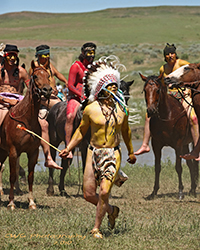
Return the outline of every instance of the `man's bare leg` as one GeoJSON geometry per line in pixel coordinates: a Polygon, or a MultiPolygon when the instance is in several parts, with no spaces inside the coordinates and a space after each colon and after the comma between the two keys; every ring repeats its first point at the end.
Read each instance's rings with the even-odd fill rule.
{"type": "MultiPolygon", "coordinates": [[[[185,159],[187,160],[196,159],[194,160],[199,161],[200,159],[199,153],[200,151],[200,143],[199,132],[199,128],[198,119],[194,111],[194,109],[187,104],[187,105],[188,106],[184,105],[185,102],[183,102],[183,103],[184,108],[186,109],[188,118],[190,121],[191,128],[191,132],[194,144],[194,147],[192,151],[188,154],[182,156],[182,154],[180,157],[185,159]]],[[[188,102],[191,101],[191,97],[188,101],[188,102]]]]}
{"type": "Polygon", "coordinates": [[[96,209],[96,213],[95,224],[93,230],[96,228],[98,228],[99,229],[103,219],[107,211],[109,213],[107,214],[112,214],[113,210],[113,207],[109,204],[108,200],[109,200],[110,189],[111,185],[111,181],[107,180],[108,179],[103,179],[101,182],[99,192],[99,196],[96,209]]]}
{"type": "MultiPolygon", "coordinates": [[[[73,120],[72,123],[70,119],[67,119],[67,122],[65,124],[65,137],[66,145],[68,144],[71,138],[71,137],[73,130],[73,120]]],[[[70,151],[67,157],[67,158],[72,159],[73,157],[72,151],[70,151]]]]}
{"type": "MultiPolygon", "coordinates": [[[[73,130],[73,123],[77,112],[80,105],[81,104],[77,101],[72,99],[68,102],[67,113],[67,117],[65,125],[65,138],[66,144],[67,146],[69,142],[70,142],[73,130]]],[[[73,158],[73,155],[71,151],[70,151],[67,157],[68,158],[73,158]]]]}
{"type": "Polygon", "coordinates": [[[145,122],[144,133],[142,146],[135,152],[133,153],[136,155],[145,154],[143,153],[148,153],[150,150],[149,144],[150,136],[150,130],[149,126],[150,118],[149,118],[146,116],[145,122]]]}
{"type": "MultiPolygon", "coordinates": [[[[57,169],[62,169],[62,167],[58,166],[53,160],[50,152],[50,148],[48,144],[41,140],[41,146],[42,146],[45,158],[45,167],[57,169]]],[[[48,126],[48,122],[44,119],[39,119],[39,122],[41,126],[42,132],[42,138],[49,142],[48,126]]]]}

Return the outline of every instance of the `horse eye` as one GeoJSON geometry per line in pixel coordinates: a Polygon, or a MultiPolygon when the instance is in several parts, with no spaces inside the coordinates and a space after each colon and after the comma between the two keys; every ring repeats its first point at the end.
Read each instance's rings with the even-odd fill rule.
{"type": "Polygon", "coordinates": [[[34,80],[38,78],[37,75],[34,75],[33,78],[34,80]]]}

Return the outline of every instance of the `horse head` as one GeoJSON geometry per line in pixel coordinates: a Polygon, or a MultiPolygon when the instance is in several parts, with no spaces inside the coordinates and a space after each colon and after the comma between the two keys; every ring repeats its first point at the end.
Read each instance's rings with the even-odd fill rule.
{"type": "Polygon", "coordinates": [[[121,80],[120,83],[120,90],[122,91],[125,98],[126,105],[127,103],[128,105],[128,101],[130,97],[129,89],[130,91],[130,86],[133,84],[134,80],[127,82],[126,82],[123,80],[121,80]]]}
{"type": "Polygon", "coordinates": [[[49,99],[52,92],[52,88],[50,85],[49,74],[46,68],[48,62],[43,66],[35,66],[34,60],[33,62],[32,60],[31,65],[32,70],[31,79],[33,84],[33,88],[35,93],[36,94],[40,97],[43,96],[47,99],[49,99]]]}
{"type": "Polygon", "coordinates": [[[194,84],[198,82],[199,85],[200,77],[200,63],[196,64],[194,63],[192,64],[188,64],[181,67],[176,70],[168,75],[164,80],[166,85],[170,86],[169,87],[169,88],[173,88],[176,87],[176,88],[185,86],[186,87],[193,87],[195,88],[194,84]]]}
{"type": "Polygon", "coordinates": [[[143,90],[145,94],[145,97],[147,109],[147,114],[149,118],[158,114],[158,107],[160,99],[160,95],[162,87],[161,78],[162,80],[162,74],[161,74],[158,76],[152,75],[147,77],[141,74],[140,75],[141,79],[145,82],[143,90]]]}

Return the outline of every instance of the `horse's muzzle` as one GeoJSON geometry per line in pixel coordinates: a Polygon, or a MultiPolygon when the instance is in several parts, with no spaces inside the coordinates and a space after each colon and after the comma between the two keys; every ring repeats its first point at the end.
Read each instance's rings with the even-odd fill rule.
{"type": "Polygon", "coordinates": [[[148,118],[155,116],[159,113],[158,112],[157,108],[153,107],[151,107],[147,109],[147,112],[148,118]]]}
{"type": "Polygon", "coordinates": [[[50,86],[48,87],[43,87],[42,92],[41,94],[47,99],[49,99],[53,90],[52,89],[50,86]]]}

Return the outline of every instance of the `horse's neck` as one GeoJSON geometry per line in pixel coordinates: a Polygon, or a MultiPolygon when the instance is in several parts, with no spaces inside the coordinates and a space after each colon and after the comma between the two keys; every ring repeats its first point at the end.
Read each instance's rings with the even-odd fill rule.
{"type": "Polygon", "coordinates": [[[29,123],[31,123],[38,119],[38,115],[40,106],[40,100],[38,103],[37,97],[33,95],[32,94],[29,89],[28,89],[22,101],[20,101],[17,105],[12,108],[11,112],[14,117],[20,117],[20,121],[21,119],[29,123]]]}
{"type": "Polygon", "coordinates": [[[164,117],[168,116],[169,112],[170,114],[169,98],[170,98],[168,94],[167,93],[167,89],[163,88],[162,88],[160,93],[160,97],[158,98],[160,98],[158,107],[160,116],[161,118],[161,116],[164,117]]]}

